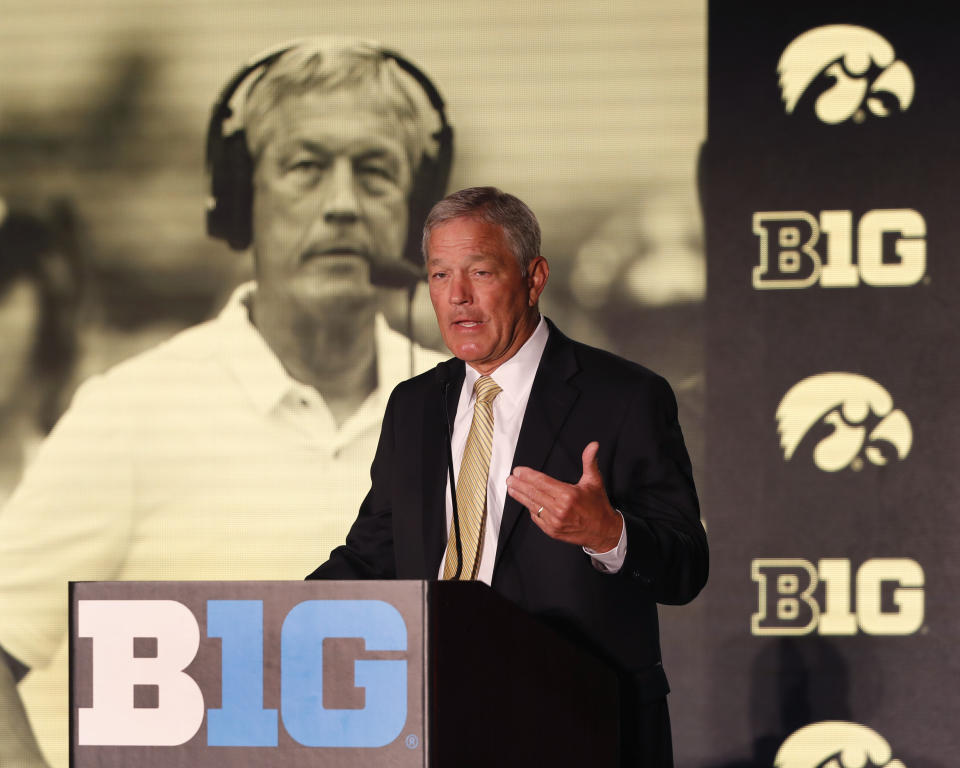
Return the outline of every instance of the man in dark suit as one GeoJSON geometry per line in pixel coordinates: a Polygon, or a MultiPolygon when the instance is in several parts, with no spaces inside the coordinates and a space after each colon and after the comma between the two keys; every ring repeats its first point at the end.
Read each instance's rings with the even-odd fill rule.
{"type": "Polygon", "coordinates": [[[458,191],[435,206],[425,224],[424,247],[431,297],[443,337],[456,358],[397,386],[387,406],[378,449],[371,470],[372,485],[346,541],[309,578],[362,579],[476,578],[612,662],[624,677],[623,765],[672,766],[666,679],[660,661],[657,603],[685,603],[697,595],[707,578],[708,553],[689,461],[678,423],[674,396],[665,380],[641,366],[568,339],[537,310],[550,270],[540,251],[539,225],[525,204],[492,187],[458,191]],[[460,467],[454,495],[449,490],[446,453],[449,434],[454,464],[460,467]],[[455,496],[459,517],[452,515],[455,496]]]}

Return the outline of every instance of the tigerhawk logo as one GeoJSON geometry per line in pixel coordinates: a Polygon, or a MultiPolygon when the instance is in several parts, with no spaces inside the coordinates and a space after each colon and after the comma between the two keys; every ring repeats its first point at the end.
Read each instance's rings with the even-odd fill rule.
{"type": "Polygon", "coordinates": [[[778,751],[774,761],[774,768],[906,768],[903,762],[892,757],[892,749],[886,740],[873,730],[860,724],[841,721],[825,721],[805,726],[787,738],[778,751]]]}
{"type": "Polygon", "coordinates": [[[809,87],[821,76],[832,78],[833,84],[825,89],[815,100],[814,112],[822,122],[833,125],[848,121],[863,122],[869,113],[878,117],[885,117],[895,110],[905,112],[912,102],[915,88],[913,74],[905,63],[896,59],[894,49],[886,39],[867,28],[849,25],[828,25],[809,30],[792,41],[784,50],[777,67],[782,97],[788,114],[792,114],[809,87]]]}
{"type": "Polygon", "coordinates": [[[822,438],[813,450],[813,460],[817,467],[826,472],[836,472],[848,467],[858,470],[864,466],[861,454],[874,465],[882,466],[888,463],[888,455],[894,452],[900,461],[906,458],[912,446],[913,436],[911,424],[904,412],[894,408],[893,399],[886,389],[867,377],[851,373],[829,372],[810,377],[793,386],[783,397],[776,412],[781,445],[786,460],[790,460],[805,437],[817,424],[833,427],[831,433],[822,438]]]}

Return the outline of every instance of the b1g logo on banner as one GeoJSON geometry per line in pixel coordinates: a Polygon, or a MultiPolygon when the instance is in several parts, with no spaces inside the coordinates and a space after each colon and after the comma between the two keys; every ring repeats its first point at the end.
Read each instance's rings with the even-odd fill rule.
{"type": "Polygon", "coordinates": [[[753,270],[753,287],[759,290],[802,289],[818,285],[825,288],[853,288],[863,284],[875,287],[903,287],[915,285],[926,276],[926,224],[922,215],[913,209],[870,210],[861,216],[856,226],[856,259],[854,259],[854,213],[848,210],[821,211],[818,218],[806,211],[776,211],[754,213],[753,232],[759,239],[759,264],[753,270]]]}
{"type": "Polygon", "coordinates": [[[857,569],[855,583],[851,579],[852,564],[848,559],[825,558],[816,564],[797,558],[760,558],[752,561],[751,576],[757,587],[757,610],[751,618],[751,633],[758,636],[798,636],[816,632],[822,635],[854,635],[860,632],[872,635],[911,635],[922,627],[924,619],[924,571],[917,562],[908,558],[878,558],[867,560],[857,569]],[[855,593],[855,608],[851,606],[851,592],[855,593]]]}

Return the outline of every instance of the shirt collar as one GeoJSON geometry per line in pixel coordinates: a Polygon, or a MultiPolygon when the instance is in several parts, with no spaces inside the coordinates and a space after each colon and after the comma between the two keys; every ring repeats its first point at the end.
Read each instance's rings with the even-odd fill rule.
{"type": "Polygon", "coordinates": [[[258,411],[265,414],[271,411],[291,389],[300,384],[289,375],[254,325],[250,316],[250,303],[256,288],[255,283],[248,282],[236,287],[217,319],[224,329],[222,354],[226,364],[245,393],[258,411]]]}
{"type": "MultiPolygon", "coordinates": [[[[497,401],[502,405],[514,406],[525,399],[531,388],[550,332],[543,316],[541,315],[537,326],[532,334],[514,355],[498,367],[490,376],[502,389],[497,401]]],[[[467,363],[465,370],[464,386],[472,395],[474,384],[481,374],[467,363]]]]}

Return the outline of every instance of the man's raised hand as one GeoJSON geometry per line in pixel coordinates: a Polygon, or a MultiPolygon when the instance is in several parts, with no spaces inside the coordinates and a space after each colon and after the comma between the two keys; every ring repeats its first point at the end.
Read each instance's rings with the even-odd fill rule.
{"type": "Polygon", "coordinates": [[[585,547],[598,553],[606,552],[616,547],[620,538],[623,522],[621,517],[612,506],[606,494],[596,458],[600,443],[593,441],[586,446],[582,455],[583,470],[580,480],[575,484],[565,483],[528,467],[516,467],[506,481],[509,495],[527,508],[534,523],[551,538],[585,547]]]}

